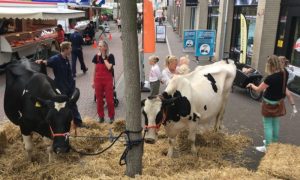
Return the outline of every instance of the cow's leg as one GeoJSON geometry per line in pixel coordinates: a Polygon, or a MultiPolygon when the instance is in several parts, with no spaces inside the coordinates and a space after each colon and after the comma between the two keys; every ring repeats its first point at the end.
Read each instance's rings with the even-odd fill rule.
{"type": "MultiPolygon", "coordinates": [[[[225,108],[228,98],[228,96],[229,95],[225,96],[222,102],[222,105],[220,110],[216,117],[215,125],[214,127],[214,131],[217,132],[220,130],[221,130],[221,126],[223,123],[223,118],[225,110],[225,108]]],[[[226,94],[228,94],[227,92],[226,94]]]]}
{"type": "Polygon", "coordinates": [[[176,141],[176,137],[174,138],[170,138],[169,136],[168,140],[169,144],[168,152],[167,156],[170,157],[174,157],[174,148],[176,141]]]}
{"type": "Polygon", "coordinates": [[[197,155],[197,150],[195,145],[196,135],[196,128],[197,126],[195,122],[190,122],[189,125],[189,130],[188,141],[189,139],[192,143],[191,144],[191,151],[193,155],[197,155]]]}
{"type": "Polygon", "coordinates": [[[51,162],[53,161],[54,154],[52,144],[51,145],[52,141],[53,140],[48,139],[47,137],[43,137],[43,140],[46,145],[47,147],[48,145],[47,150],[47,152],[49,156],[49,157],[48,161],[51,162]]]}
{"type": "Polygon", "coordinates": [[[23,141],[25,146],[25,149],[27,154],[27,158],[30,162],[32,160],[32,156],[33,144],[31,135],[29,135],[27,136],[22,134],[23,141]]]}

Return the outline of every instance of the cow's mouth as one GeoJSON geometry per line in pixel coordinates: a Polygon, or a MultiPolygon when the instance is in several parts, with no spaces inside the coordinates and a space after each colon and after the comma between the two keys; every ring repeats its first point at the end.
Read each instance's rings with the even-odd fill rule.
{"type": "Polygon", "coordinates": [[[57,154],[68,153],[70,151],[70,147],[56,147],[55,149],[54,147],[54,152],[57,154]]]}
{"type": "Polygon", "coordinates": [[[145,142],[149,144],[155,144],[155,139],[149,138],[145,138],[145,142]]]}

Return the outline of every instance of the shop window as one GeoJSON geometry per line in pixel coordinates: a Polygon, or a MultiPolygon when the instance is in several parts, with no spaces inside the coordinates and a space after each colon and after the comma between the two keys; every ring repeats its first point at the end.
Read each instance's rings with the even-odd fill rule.
{"type": "MultiPolygon", "coordinates": [[[[247,25],[247,52],[247,59],[246,63],[251,65],[251,61],[253,53],[253,45],[255,29],[257,8],[256,6],[236,6],[234,11],[233,26],[231,44],[231,51],[235,53],[239,53],[240,51],[240,27],[241,29],[240,22],[240,14],[242,14],[245,16],[247,25]]],[[[234,55],[235,58],[239,58],[239,55],[234,55]]]]}
{"type": "Polygon", "coordinates": [[[195,19],[196,7],[191,7],[191,11],[190,22],[190,27],[188,28],[193,29],[195,28],[195,19]]]}
{"type": "Polygon", "coordinates": [[[295,29],[293,36],[293,44],[291,54],[291,63],[293,66],[294,72],[296,76],[295,77],[294,81],[291,81],[293,82],[289,84],[289,89],[298,94],[300,94],[300,17],[294,17],[293,22],[294,20],[295,26],[294,25],[295,29]]]}
{"type": "Polygon", "coordinates": [[[276,54],[279,54],[277,55],[283,54],[282,49],[283,51],[284,44],[284,40],[286,28],[287,14],[287,9],[286,7],[282,7],[281,10],[279,20],[277,32],[277,37],[276,41],[277,39],[275,46],[275,50],[276,54]]]}
{"type": "Polygon", "coordinates": [[[208,29],[213,30],[215,30],[217,33],[218,24],[219,8],[220,7],[209,7],[208,20],[208,29]]]}

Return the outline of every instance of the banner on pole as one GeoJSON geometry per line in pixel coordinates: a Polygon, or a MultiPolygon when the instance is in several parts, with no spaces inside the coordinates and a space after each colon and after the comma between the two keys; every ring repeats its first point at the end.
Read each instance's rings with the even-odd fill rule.
{"type": "Polygon", "coordinates": [[[151,53],[155,52],[155,34],[154,23],[153,8],[152,1],[150,0],[144,0],[144,6],[143,13],[144,11],[143,26],[143,37],[144,49],[144,53],[151,53]]]}
{"type": "Polygon", "coordinates": [[[240,16],[241,23],[240,36],[241,41],[240,44],[240,63],[244,64],[246,63],[247,53],[247,37],[248,39],[247,34],[248,34],[247,31],[247,25],[245,17],[242,13],[240,16]]]}
{"type": "Polygon", "coordinates": [[[195,55],[196,57],[203,56],[208,56],[210,57],[214,55],[215,44],[215,40],[216,34],[215,30],[197,30],[196,37],[195,55]]]}
{"type": "Polygon", "coordinates": [[[196,42],[195,44],[196,38],[196,30],[184,30],[184,34],[183,47],[183,51],[186,52],[194,52],[195,50],[195,46],[196,42]]]}

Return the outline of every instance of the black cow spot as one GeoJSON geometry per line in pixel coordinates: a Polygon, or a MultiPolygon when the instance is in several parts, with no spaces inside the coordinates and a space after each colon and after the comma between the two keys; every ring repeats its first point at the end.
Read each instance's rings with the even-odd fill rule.
{"type": "Polygon", "coordinates": [[[216,85],[216,82],[213,76],[209,73],[206,75],[204,75],[211,83],[213,89],[216,94],[218,90],[218,89],[216,85]]]}
{"type": "Polygon", "coordinates": [[[198,118],[200,117],[196,115],[198,114],[193,113],[193,121],[196,122],[197,118],[198,118]]]}
{"type": "Polygon", "coordinates": [[[189,120],[192,120],[192,116],[189,116],[189,120]]]}
{"type": "Polygon", "coordinates": [[[205,104],[204,108],[205,112],[207,110],[207,106],[205,104]]]}

